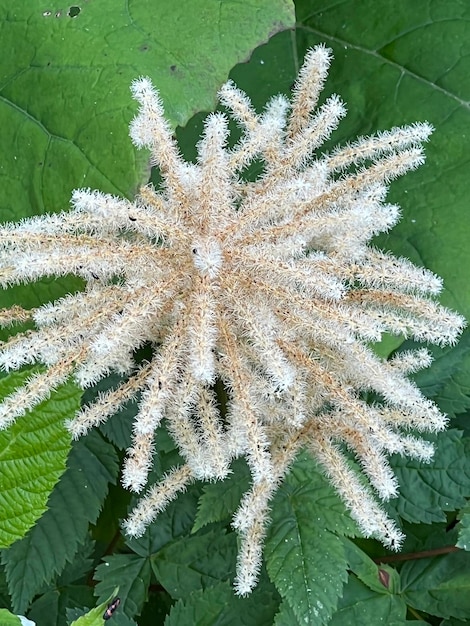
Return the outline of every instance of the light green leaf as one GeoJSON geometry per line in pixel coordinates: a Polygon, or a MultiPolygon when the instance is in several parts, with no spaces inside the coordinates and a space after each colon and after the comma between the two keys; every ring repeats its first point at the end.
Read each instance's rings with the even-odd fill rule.
{"type": "Polygon", "coordinates": [[[455,430],[451,430],[432,437],[427,437],[435,442],[435,452],[433,460],[426,464],[398,456],[393,457],[391,464],[399,480],[400,486],[400,497],[389,504],[390,508],[395,509],[401,517],[411,522],[419,522],[432,523],[446,520],[444,511],[452,511],[460,508],[466,504],[466,496],[470,496],[470,470],[469,439],[462,439],[462,432],[455,430]]]}
{"type": "Polygon", "coordinates": [[[86,437],[78,441],[72,448],[69,458],[66,471],[52,493],[48,503],[48,509],[37,523],[24,538],[2,553],[2,561],[5,566],[14,609],[19,612],[25,609],[33,597],[44,583],[49,583],[56,574],[62,571],[67,561],[71,561],[79,547],[85,540],[90,522],[96,521],[110,483],[117,481],[118,461],[114,448],[103,440],[97,432],[93,431],[86,437]]]}
{"type": "MultiPolygon", "coordinates": [[[[41,403],[6,430],[0,432],[0,472],[1,478],[0,505],[0,547],[6,547],[24,536],[28,530],[46,509],[46,503],[52,489],[65,469],[66,460],[71,444],[70,436],[63,424],[64,420],[72,415],[79,407],[81,392],[74,384],[70,383],[62,386],[53,394],[52,398],[41,403]]],[[[22,385],[31,374],[30,371],[11,374],[0,380],[0,397],[4,397],[22,385]]]]}
{"type": "Polygon", "coordinates": [[[325,529],[329,515],[324,516],[319,512],[328,507],[328,499],[320,507],[312,495],[311,485],[296,484],[295,469],[281,487],[273,503],[272,512],[272,523],[268,530],[268,536],[265,549],[266,565],[270,577],[283,598],[289,605],[300,623],[325,624],[332,614],[342,593],[342,586],[347,577],[346,571],[347,563],[341,539],[325,529]]]}
{"type": "Polygon", "coordinates": [[[162,0],[152,5],[144,0],[131,2],[108,0],[80,4],[78,16],[71,18],[68,7],[58,8],[27,0],[18,0],[14,3],[0,3],[0,35],[3,53],[0,60],[0,143],[3,148],[2,158],[0,203],[6,218],[66,208],[73,188],[87,186],[128,196],[147,176],[147,155],[135,152],[127,135],[127,125],[135,109],[130,100],[129,86],[132,80],[142,75],[149,75],[160,90],[172,125],[184,124],[194,112],[213,107],[216,90],[226,78],[231,67],[247,58],[253,49],[277,31],[294,26],[294,4],[288,0],[263,0],[211,2],[204,0],[162,0]]]}
{"type": "Polygon", "coordinates": [[[419,610],[442,617],[470,618],[470,553],[463,551],[459,551],[440,556],[406,562],[401,570],[402,596],[409,605],[419,610]]]}
{"type": "Polygon", "coordinates": [[[18,616],[11,613],[6,609],[0,609],[0,626],[21,626],[21,622],[18,616]]]}

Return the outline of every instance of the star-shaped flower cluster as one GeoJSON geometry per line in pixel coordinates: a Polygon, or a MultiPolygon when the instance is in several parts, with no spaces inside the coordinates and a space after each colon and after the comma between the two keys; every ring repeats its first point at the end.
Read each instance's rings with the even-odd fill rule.
{"type": "Polygon", "coordinates": [[[113,371],[127,376],[119,388],[103,393],[70,420],[68,427],[75,438],[102,423],[131,398],[140,398],[131,442],[123,468],[122,485],[138,492],[146,485],[154,451],[156,429],[164,420],[185,462],[149,489],[124,524],[129,535],[138,536],[190,481],[224,479],[236,457],[246,457],[253,485],[244,496],[232,523],[242,537],[235,587],[240,594],[248,593],[256,583],[271,497],[301,448],[309,449],[321,465],[366,536],[375,536],[392,549],[399,546],[403,536],[378,503],[397,494],[397,482],[386,459],[394,451],[426,461],[432,457],[432,445],[412,433],[444,429],[446,419],[406,376],[431,362],[427,349],[400,353],[389,361],[378,358],[368,346],[386,332],[442,345],[454,343],[465,321],[432,300],[441,288],[441,280],[430,272],[369,246],[370,238],[396,224],[400,209],[384,202],[389,181],[423,163],[422,145],[432,130],[429,124],[416,124],[361,138],[329,153],[316,153],[346,112],[337,95],[317,105],[330,62],[330,51],[321,45],[308,52],[289,101],[283,96],[274,97],[258,115],[246,95],[230,81],[221,88],[218,98],[243,131],[238,143],[228,149],[228,115],[216,112],[207,117],[195,164],[182,160],[157,93],[147,77],[134,81],[132,91],[141,108],[131,125],[132,142],[151,151],[152,164],[159,167],[163,182],[160,190],[145,185],[133,202],[87,189],[73,192],[72,210],[5,225],[0,232],[0,280],[4,286],[48,276],[74,274],[86,279],[86,290],[28,312],[16,306],[0,312],[0,321],[6,324],[32,319],[37,329],[16,335],[1,347],[0,363],[7,371],[34,362],[47,366],[0,404],[0,425],[5,428],[71,376],[85,389],[113,371]],[[226,412],[221,415],[213,388],[221,380],[228,393],[226,412]],[[135,365],[135,349],[150,343],[154,352],[151,361],[135,365]],[[347,460],[349,452],[355,455],[372,487],[366,488],[347,460]],[[245,170],[256,159],[264,164],[262,174],[253,182],[246,181],[245,170]],[[367,390],[379,399],[372,405],[363,400],[367,390]]]}

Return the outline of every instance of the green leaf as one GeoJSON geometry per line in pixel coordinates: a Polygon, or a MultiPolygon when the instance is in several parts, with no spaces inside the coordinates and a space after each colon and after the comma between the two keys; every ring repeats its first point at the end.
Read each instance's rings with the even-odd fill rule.
{"type": "Polygon", "coordinates": [[[223,530],[219,528],[204,534],[193,535],[189,537],[183,537],[163,547],[154,557],[151,562],[153,571],[158,581],[173,598],[177,599],[186,597],[190,593],[201,588],[207,588],[234,577],[237,548],[235,533],[225,534],[223,530]]]}
{"type": "Polygon", "coordinates": [[[459,532],[458,539],[456,546],[466,551],[470,551],[470,503],[465,508],[461,517],[460,522],[458,528],[459,532]]]}
{"type": "MultiPolygon", "coordinates": [[[[65,469],[65,465],[70,446],[70,437],[63,424],[64,420],[78,410],[81,393],[74,384],[69,383],[62,386],[53,394],[52,398],[43,402],[17,421],[6,430],[0,432],[0,473],[2,477],[2,488],[0,494],[0,547],[6,547],[25,535],[28,530],[46,509],[46,503],[52,489],[65,469]]],[[[22,385],[31,374],[31,371],[13,373],[0,380],[0,397],[7,395],[22,385]]]]}
{"type": "Polygon", "coordinates": [[[401,570],[403,597],[409,605],[417,609],[442,617],[470,618],[470,553],[463,551],[459,551],[440,556],[406,562],[401,570]]]}
{"type": "Polygon", "coordinates": [[[186,492],[179,495],[177,499],[170,504],[164,511],[159,514],[155,522],[148,526],[144,534],[139,538],[128,538],[126,543],[129,548],[141,556],[147,557],[156,553],[164,546],[175,539],[189,534],[193,525],[196,512],[198,493],[198,486],[193,485],[186,492]]]}
{"type": "Polygon", "coordinates": [[[297,618],[293,610],[287,602],[283,601],[277,614],[274,621],[274,626],[300,626],[300,623],[297,618]]]}
{"type": "Polygon", "coordinates": [[[254,626],[272,626],[275,613],[278,606],[278,601],[271,592],[258,588],[247,598],[240,598],[235,596],[233,590],[228,583],[220,583],[214,586],[204,590],[195,591],[183,600],[179,600],[172,608],[165,622],[165,626],[181,626],[185,625],[204,626],[254,626]]]}
{"type": "Polygon", "coordinates": [[[393,457],[391,464],[399,480],[400,486],[400,497],[389,504],[390,508],[396,510],[400,516],[411,522],[419,522],[432,523],[446,520],[444,511],[454,511],[465,505],[466,497],[470,495],[470,472],[469,439],[462,439],[462,432],[455,430],[451,430],[427,439],[435,441],[435,452],[433,460],[429,463],[424,464],[418,461],[398,456],[393,457]]]}
{"type": "Polygon", "coordinates": [[[339,600],[339,608],[334,614],[327,626],[376,626],[380,624],[394,624],[398,626],[405,625],[406,607],[405,602],[397,595],[375,592],[358,579],[354,574],[350,574],[348,582],[344,589],[343,597],[339,600]]]}
{"type": "MultiPolygon", "coordinates": [[[[433,356],[433,361],[430,367],[419,371],[412,378],[424,394],[438,404],[442,411],[452,417],[467,410],[470,406],[470,382],[469,372],[466,365],[470,355],[470,331],[466,330],[463,334],[457,345],[453,347],[441,348],[434,346],[428,347],[433,356]]],[[[418,347],[416,343],[409,341],[402,344],[400,351],[418,347]]]]}
{"type": "Polygon", "coordinates": [[[21,626],[21,622],[18,616],[11,613],[6,609],[0,609],[0,626],[21,626]]]}
{"type": "Polygon", "coordinates": [[[283,486],[295,499],[298,506],[306,506],[311,514],[322,528],[335,532],[341,535],[355,536],[358,532],[357,526],[351,518],[344,504],[326,477],[321,472],[314,458],[308,452],[303,452],[298,457],[288,473],[283,486]]]}
{"type": "Polygon", "coordinates": [[[113,594],[109,596],[107,600],[103,602],[98,606],[72,622],[70,626],[102,626],[103,622],[103,615],[108,606],[109,603],[116,598],[119,591],[119,587],[116,587],[113,592],[113,594]]]}
{"type": "Polygon", "coordinates": [[[108,489],[109,482],[115,482],[118,469],[117,457],[113,447],[104,441],[98,433],[94,431],[73,445],[69,458],[66,471],[52,493],[48,503],[48,510],[24,538],[2,553],[2,561],[6,568],[7,578],[14,608],[19,612],[25,609],[32,598],[39,590],[42,585],[51,581],[54,575],[61,572],[67,560],[71,561],[77,550],[86,538],[90,521],[95,523],[108,489]]]}
{"type": "Polygon", "coordinates": [[[232,464],[232,472],[226,480],[207,484],[203,486],[203,493],[199,499],[196,519],[192,531],[195,532],[207,524],[214,522],[226,521],[232,517],[238,506],[242,496],[249,488],[250,477],[248,468],[244,459],[237,459],[232,464]]]}
{"type": "Polygon", "coordinates": [[[215,3],[204,0],[161,0],[154,6],[143,0],[135,0],[131,6],[126,2],[111,0],[81,4],[77,17],[70,17],[67,8],[59,9],[24,0],[19,0],[13,4],[3,2],[0,6],[0,35],[3,51],[0,61],[0,83],[3,89],[0,104],[0,143],[4,147],[0,204],[7,212],[7,219],[67,207],[72,188],[87,186],[130,196],[138,183],[148,177],[147,156],[141,152],[137,157],[127,135],[127,125],[135,109],[131,102],[129,87],[132,80],[142,75],[150,76],[162,93],[171,125],[184,124],[194,112],[213,107],[215,93],[233,65],[245,59],[253,49],[275,32],[294,25],[294,3],[284,0],[239,2],[234,0],[215,3]],[[26,194],[23,181],[29,181],[26,194]]]}
{"type": "Polygon", "coordinates": [[[383,564],[377,565],[367,554],[351,541],[345,538],[343,542],[350,570],[358,577],[358,579],[373,591],[384,594],[394,593],[399,594],[401,586],[398,573],[392,568],[383,564]]]}
{"type": "Polygon", "coordinates": [[[444,301],[470,317],[470,295],[465,268],[470,267],[470,248],[468,244],[468,168],[469,156],[465,139],[470,113],[467,102],[470,91],[468,62],[460,43],[465,36],[469,9],[468,4],[453,0],[443,3],[417,3],[401,0],[391,3],[384,0],[364,0],[359,7],[351,0],[328,6],[321,0],[297,0],[297,18],[301,25],[296,40],[303,51],[306,46],[322,41],[333,48],[335,56],[327,91],[337,91],[344,99],[348,107],[348,114],[335,136],[351,139],[358,133],[365,133],[419,120],[429,120],[436,128],[427,148],[427,162],[425,166],[394,183],[392,198],[403,204],[403,220],[387,235],[379,241],[397,252],[422,263],[447,279],[444,301]]]}
{"type": "Polygon", "coordinates": [[[300,623],[325,624],[332,614],[342,591],[342,586],[347,577],[346,571],[347,563],[341,538],[326,530],[331,527],[343,533],[354,528],[348,521],[343,509],[329,486],[325,485],[321,476],[313,472],[309,477],[306,468],[314,464],[305,454],[294,466],[274,500],[272,510],[272,522],[269,528],[265,551],[268,574],[283,598],[289,605],[300,623]]]}
{"type": "Polygon", "coordinates": [[[110,596],[114,587],[119,586],[120,590],[121,608],[130,617],[140,613],[144,603],[147,599],[151,575],[150,559],[134,554],[115,554],[108,557],[97,568],[94,576],[95,580],[99,581],[95,588],[95,593],[102,600],[110,596]]]}

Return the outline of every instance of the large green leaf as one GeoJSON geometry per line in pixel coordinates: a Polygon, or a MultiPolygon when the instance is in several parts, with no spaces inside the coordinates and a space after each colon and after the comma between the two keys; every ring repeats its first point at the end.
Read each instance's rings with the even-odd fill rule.
{"type": "Polygon", "coordinates": [[[470,296],[465,269],[470,266],[468,194],[468,171],[470,155],[465,137],[470,119],[470,84],[467,55],[461,43],[466,40],[470,6],[460,0],[412,2],[401,0],[391,3],[384,0],[363,0],[359,6],[352,0],[328,6],[321,0],[297,0],[299,26],[296,38],[300,49],[322,40],[333,48],[335,56],[327,91],[338,91],[348,106],[348,115],[335,136],[350,140],[358,133],[365,133],[419,120],[429,120],[436,128],[427,149],[427,164],[414,174],[408,175],[393,185],[393,197],[403,205],[403,220],[382,242],[396,251],[424,264],[446,278],[445,301],[470,316],[470,296]]]}
{"type": "MultiPolygon", "coordinates": [[[[451,417],[464,412],[470,407],[470,379],[466,367],[462,367],[469,357],[470,353],[470,332],[468,328],[463,334],[457,346],[441,348],[435,346],[429,347],[433,357],[433,361],[430,367],[422,370],[413,375],[413,379],[425,395],[437,403],[441,410],[451,417]]],[[[416,349],[417,343],[410,341],[406,341],[401,345],[400,350],[416,349]]]]}
{"type": "Polygon", "coordinates": [[[268,574],[300,623],[325,624],[332,614],[342,593],[342,586],[347,577],[347,562],[342,541],[338,536],[326,529],[330,528],[343,532],[352,531],[354,527],[332,490],[315,471],[315,465],[305,454],[299,460],[274,499],[265,552],[268,574]],[[307,467],[312,471],[308,477],[307,467]]]}
{"type": "Polygon", "coordinates": [[[121,608],[129,617],[141,612],[144,603],[148,597],[148,589],[151,577],[151,570],[150,559],[134,554],[115,554],[105,558],[105,562],[98,566],[94,577],[98,582],[95,591],[102,601],[110,596],[117,585],[120,589],[121,608]]]}
{"type": "Polygon", "coordinates": [[[198,589],[216,585],[220,582],[232,579],[235,572],[236,553],[237,547],[235,533],[226,534],[219,528],[206,533],[181,538],[162,548],[154,557],[151,562],[153,571],[158,581],[173,598],[177,599],[186,597],[190,593],[198,589]]]}
{"type": "Polygon", "coordinates": [[[71,561],[80,545],[84,543],[90,523],[96,521],[110,483],[116,481],[118,468],[117,458],[113,447],[104,441],[98,433],[93,432],[74,445],[69,457],[67,469],[53,490],[48,503],[48,509],[37,523],[23,539],[17,542],[2,554],[2,561],[6,568],[9,587],[13,605],[18,612],[24,610],[33,597],[45,583],[49,583],[56,574],[62,571],[67,561],[71,561]]]}
{"type": "Polygon", "coordinates": [[[68,8],[58,9],[38,0],[18,0],[13,3],[3,0],[0,4],[0,38],[2,42],[0,65],[0,142],[3,148],[0,175],[0,203],[4,218],[66,208],[72,188],[85,185],[129,196],[138,183],[145,180],[146,155],[137,156],[127,136],[127,125],[135,107],[131,102],[129,88],[131,81],[141,75],[149,75],[161,91],[171,124],[184,124],[195,111],[213,108],[215,93],[233,65],[247,58],[253,49],[277,31],[294,24],[294,4],[288,0],[252,0],[241,3],[235,0],[220,2],[201,0],[160,0],[156,3],[140,0],[132,2],[109,0],[81,3],[74,18],[68,8]]]}
{"type": "Polygon", "coordinates": [[[470,496],[470,472],[469,439],[462,439],[461,431],[451,430],[433,437],[435,444],[435,453],[431,462],[426,464],[396,455],[391,462],[400,484],[400,497],[390,503],[390,507],[396,510],[400,516],[411,522],[419,522],[432,523],[446,520],[445,511],[454,511],[464,506],[466,502],[466,497],[470,496]]]}
{"type": "Polygon", "coordinates": [[[443,617],[470,618],[470,554],[465,551],[459,551],[440,556],[406,562],[401,571],[402,595],[408,604],[419,610],[443,617]]]}
{"type": "Polygon", "coordinates": [[[197,514],[193,530],[195,532],[205,525],[212,522],[226,521],[232,517],[238,506],[242,497],[243,493],[247,491],[249,487],[249,472],[246,463],[241,459],[237,459],[232,464],[232,468],[233,472],[225,480],[206,484],[203,488],[203,493],[199,499],[197,514]]]}
{"type": "MultiPolygon", "coordinates": [[[[8,429],[0,432],[0,474],[1,478],[0,501],[0,547],[6,547],[24,536],[28,530],[46,509],[46,503],[52,489],[65,469],[66,460],[71,444],[70,437],[63,424],[64,420],[72,415],[79,407],[81,393],[75,385],[70,383],[60,387],[52,398],[43,402],[18,420],[8,429]]],[[[13,373],[0,380],[0,397],[6,396],[24,383],[32,372],[13,373]]]]}
{"type": "Polygon", "coordinates": [[[395,626],[405,626],[406,607],[405,603],[399,596],[388,594],[379,594],[372,590],[357,578],[354,574],[350,574],[348,582],[344,589],[344,593],[339,603],[339,607],[328,624],[328,626],[376,626],[380,624],[387,624],[395,626]]]}

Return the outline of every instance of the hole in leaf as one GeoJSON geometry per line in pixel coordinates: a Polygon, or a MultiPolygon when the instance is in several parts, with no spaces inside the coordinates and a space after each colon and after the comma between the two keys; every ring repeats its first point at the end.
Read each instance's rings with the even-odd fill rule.
{"type": "Polygon", "coordinates": [[[80,7],[76,6],[72,6],[69,8],[68,15],[69,17],[74,18],[78,16],[81,10],[80,7]]]}

